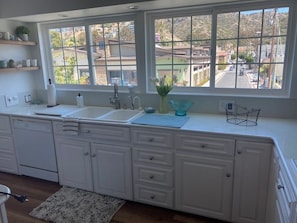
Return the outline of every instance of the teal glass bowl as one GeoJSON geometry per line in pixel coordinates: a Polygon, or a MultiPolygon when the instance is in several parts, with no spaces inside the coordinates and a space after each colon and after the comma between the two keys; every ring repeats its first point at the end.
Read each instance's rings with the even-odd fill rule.
{"type": "Polygon", "coordinates": [[[175,111],[175,115],[178,116],[185,116],[187,115],[187,111],[190,109],[193,104],[193,102],[185,100],[169,100],[169,103],[172,109],[175,111]]]}

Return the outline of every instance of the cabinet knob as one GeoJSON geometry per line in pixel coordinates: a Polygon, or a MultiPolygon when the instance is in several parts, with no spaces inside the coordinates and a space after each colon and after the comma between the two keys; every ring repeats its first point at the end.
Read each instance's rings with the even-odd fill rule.
{"type": "Polygon", "coordinates": [[[200,146],[202,149],[206,148],[206,146],[207,145],[203,144],[200,146]]]}
{"type": "Polygon", "coordinates": [[[230,178],[228,177],[231,177],[231,175],[232,174],[228,173],[227,172],[226,177],[230,178]]]}
{"type": "Polygon", "coordinates": [[[150,137],[149,142],[153,142],[154,140],[154,138],[151,138],[150,137]]]}
{"type": "Polygon", "coordinates": [[[89,155],[89,152],[85,152],[84,155],[87,156],[89,155]]]}
{"type": "Polygon", "coordinates": [[[96,157],[96,154],[92,154],[91,156],[92,158],[96,157]]]}
{"type": "Polygon", "coordinates": [[[242,152],[243,151],[239,150],[238,149],[237,154],[242,154],[242,152]]]}
{"type": "Polygon", "coordinates": [[[279,189],[285,189],[283,185],[277,185],[277,189],[281,190],[279,189]]]}
{"type": "Polygon", "coordinates": [[[152,195],[151,194],[150,199],[154,200],[156,198],[154,197],[156,196],[152,195]]]}
{"type": "Polygon", "coordinates": [[[149,160],[153,160],[154,158],[152,155],[149,159],[149,160]]]}
{"type": "Polygon", "coordinates": [[[152,175],[148,178],[153,179],[154,179],[154,175],[152,175]]]}

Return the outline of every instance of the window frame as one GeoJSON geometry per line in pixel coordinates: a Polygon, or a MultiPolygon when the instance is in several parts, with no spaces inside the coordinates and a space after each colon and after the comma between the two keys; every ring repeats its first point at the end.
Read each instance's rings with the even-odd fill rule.
{"type": "Polygon", "coordinates": [[[285,1],[263,2],[251,3],[232,3],[201,6],[186,8],[188,7],[177,9],[157,10],[146,13],[147,23],[147,31],[150,35],[147,36],[146,44],[147,56],[147,81],[146,79],[147,87],[147,92],[151,93],[155,92],[155,88],[154,84],[150,82],[150,79],[155,77],[155,49],[154,45],[155,35],[154,23],[155,19],[158,19],[175,17],[203,15],[203,14],[212,15],[211,51],[210,87],[179,87],[173,88],[171,94],[203,95],[220,96],[224,95],[229,96],[256,97],[286,98],[290,97],[293,74],[293,67],[294,63],[293,59],[288,58],[294,58],[293,49],[289,46],[294,44],[294,37],[291,33],[296,33],[296,27],[293,22],[296,17],[296,5],[291,1],[285,1]],[[235,12],[260,9],[273,8],[276,7],[289,7],[288,27],[286,36],[287,36],[283,76],[283,85],[282,89],[251,89],[229,88],[215,88],[215,79],[216,53],[216,37],[217,15],[221,13],[235,12]]]}
{"type": "MultiPolygon", "coordinates": [[[[89,68],[92,68],[94,64],[92,64],[92,57],[90,49],[91,44],[90,39],[89,27],[94,24],[103,23],[107,23],[120,22],[129,20],[134,21],[135,44],[137,76],[138,80],[138,86],[135,86],[135,90],[140,89],[139,84],[141,81],[138,77],[142,69],[140,65],[141,64],[140,57],[138,57],[138,54],[142,54],[141,46],[142,44],[138,43],[140,39],[137,35],[138,31],[136,30],[141,29],[140,24],[143,24],[143,19],[140,13],[126,13],[124,14],[119,14],[104,16],[99,16],[87,18],[70,19],[66,19],[62,21],[45,22],[38,25],[40,42],[43,46],[41,51],[42,55],[42,60],[43,64],[47,64],[42,68],[44,74],[45,86],[48,79],[50,78],[55,81],[54,70],[50,46],[50,39],[49,30],[51,29],[67,27],[76,27],[81,26],[85,27],[86,33],[86,44],[89,63],[89,68]]],[[[113,88],[113,86],[92,85],[66,84],[56,84],[57,90],[78,91],[97,91],[110,92],[113,88]]],[[[118,86],[121,90],[123,89],[128,91],[129,86],[118,86]]],[[[90,77],[92,80],[93,76],[93,69],[89,69],[90,77]]]]}

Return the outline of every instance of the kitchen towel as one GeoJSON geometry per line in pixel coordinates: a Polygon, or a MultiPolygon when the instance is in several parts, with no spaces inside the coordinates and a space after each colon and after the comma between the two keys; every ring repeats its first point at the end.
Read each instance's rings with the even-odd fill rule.
{"type": "Polygon", "coordinates": [[[173,114],[145,114],[140,117],[132,121],[133,124],[140,124],[145,125],[160,126],[177,128],[183,127],[182,126],[188,121],[189,117],[187,116],[176,116],[173,114]]]}
{"type": "Polygon", "coordinates": [[[62,130],[64,135],[79,135],[80,128],[80,124],[78,119],[74,118],[72,118],[64,117],[63,120],[62,130]]]}

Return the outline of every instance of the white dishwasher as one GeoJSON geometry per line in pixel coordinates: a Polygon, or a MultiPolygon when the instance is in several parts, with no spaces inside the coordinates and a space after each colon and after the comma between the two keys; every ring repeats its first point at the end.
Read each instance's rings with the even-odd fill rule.
{"type": "Polygon", "coordinates": [[[19,168],[21,174],[51,181],[58,182],[58,178],[56,157],[55,150],[53,134],[52,129],[52,125],[51,121],[45,120],[41,120],[22,118],[14,118],[12,119],[13,123],[13,127],[15,146],[18,160],[19,168]]]}

